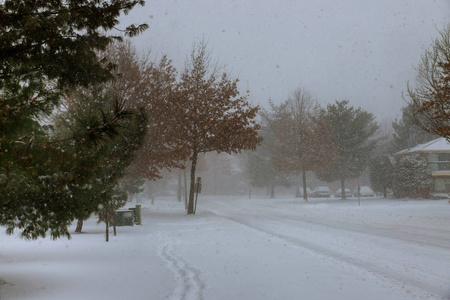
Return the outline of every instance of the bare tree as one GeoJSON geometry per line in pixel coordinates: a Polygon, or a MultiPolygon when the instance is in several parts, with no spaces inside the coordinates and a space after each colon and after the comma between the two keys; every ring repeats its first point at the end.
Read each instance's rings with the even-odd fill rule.
{"type": "Polygon", "coordinates": [[[425,51],[417,68],[417,84],[413,87],[408,84],[405,100],[413,107],[414,111],[415,122],[424,129],[444,137],[450,141],[450,45],[450,24],[445,29],[439,32],[439,37],[435,39],[430,48],[425,51]]]}
{"type": "Polygon", "coordinates": [[[303,89],[296,89],[288,100],[279,106],[272,104],[274,119],[272,125],[276,142],[274,143],[273,150],[275,158],[275,164],[278,169],[285,172],[290,172],[302,175],[303,197],[307,202],[306,171],[319,171],[324,172],[333,164],[336,159],[336,149],[333,143],[333,134],[331,129],[324,120],[320,107],[310,93],[303,89]]]}

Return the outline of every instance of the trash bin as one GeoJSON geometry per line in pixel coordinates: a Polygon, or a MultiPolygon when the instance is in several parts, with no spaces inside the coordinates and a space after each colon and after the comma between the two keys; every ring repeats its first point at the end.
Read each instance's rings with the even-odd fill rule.
{"type": "Polygon", "coordinates": [[[137,223],[137,217],[136,208],[129,208],[127,209],[133,212],[133,220],[136,225],[137,223]]]}
{"type": "Polygon", "coordinates": [[[134,212],[129,210],[119,210],[115,211],[115,226],[133,226],[135,221],[134,220],[134,212]]]}

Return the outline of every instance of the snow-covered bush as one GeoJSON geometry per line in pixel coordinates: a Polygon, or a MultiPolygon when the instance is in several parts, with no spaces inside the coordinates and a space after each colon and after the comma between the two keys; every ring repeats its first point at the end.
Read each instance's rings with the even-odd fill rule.
{"type": "Polygon", "coordinates": [[[394,185],[394,194],[396,198],[407,197],[427,197],[429,193],[432,183],[430,172],[428,168],[426,159],[422,156],[418,154],[410,154],[399,158],[395,166],[394,185]]]}

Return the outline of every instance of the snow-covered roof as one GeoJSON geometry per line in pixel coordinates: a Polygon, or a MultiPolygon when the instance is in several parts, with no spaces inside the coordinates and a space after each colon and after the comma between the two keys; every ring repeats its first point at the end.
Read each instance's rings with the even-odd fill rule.
{"type": "Polygon", "coordinates": [[[398,155],[410,153],[417,153],[424,152],[431,153],[429,152],[440,153],[445,153],[450,152],[450,144],[444,137],[440,137],[442,138],[439,138],[423,144],[420,144],[412,148],[402,150],[398,152],[394,153],[394,155],[398,155]]]}

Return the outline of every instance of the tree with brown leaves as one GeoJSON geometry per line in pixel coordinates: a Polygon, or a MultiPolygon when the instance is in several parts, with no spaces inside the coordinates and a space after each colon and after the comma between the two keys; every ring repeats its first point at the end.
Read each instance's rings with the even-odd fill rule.
{"type": "Polygon", "coordinates": [[[129,171],[136,176],[144,177],[150,180],[153,179],[161,178],[160,173],[162,169],[183,168],[183,161],[187,159],[187,153],[184,148],[180,146],[181,132],[178,124],[180,111],[176,104],[178,95],[176,88],[177,73],[171,62],[167,57],[163,57],[158,64],[151,65],[149,68],[144,70],[144,75],[142,79],[145,87],[145,92],[143,96],[137,100],[143,103],[147,110],[149,121],[147,136],[143,146],[136,155],[136,159],[129,171]]]}
{"type": "Polygon", "coordinates": [[[243,150],[250,149],[254,150],[261,140],[258,134],[259,126],[255,120],[259,107],[252,107],[247,99],[249,94],[240,95],[237,85],[238,79],[231,80],[226,73],[219,75],[219,70],[212,65],[204,43],[200,43],[192,50],[190,58],[181,77],[178,87],[178,97],[176,105],[179,109],[177,121],[181,148],[188,152],[191,160],[191,177],[188,209],[187,214],[194,214],[194,197],[195,175],[197,160],[200,153],[213,152],[239,153],[243,150]]]}
{"type": "Polygon", "coordinates": [[[450,142],[450,24],[444,30],[439,32],[440,36],[432,43],[431,48],[425,51],[417,68],[416,86],[412,87],[408,84],[406,100],[414,109],[414,115],[416,124],[428,131],[444,137],[450,142]]]}
{"type": "Polygon", "coordinates": [[[115,75],[116,79],[108,83],[107,88],[126,101],[126,105],[132,108],[139,107],[144,107],[147,113],[148,119],[147,135],[143,145],[137,152],[134,160],[127,170],[127,176],[131,179],[145,178],[149,180],[161,178],[161,169],[182,168],[181,162],[186,158],[186,153],[179,145],[176,111],[173,103],[176,96],[177,73],[170,60],[164,55],[159,62],[152,61],[148,54],[141,56],[129,41],[122,43],[117,43],[108,48],[107,53],[108,60],[116,64],[115,75]]]}
{"type": "Polygon", "coordinates": [[[308,91],[302,89],[298,89],[293,92],[291,97],[279,106],[271,104],[274,118],[272,124],[275,140],[273,148],[275,166],[281,171],[287,173],[302,174],[303,198],[307,201],[306,171],[324,172],[334,164],[336,160],[336,148],[333,143],[333,133],[331,127],[325,122],[319,106],[308,91]]]}

